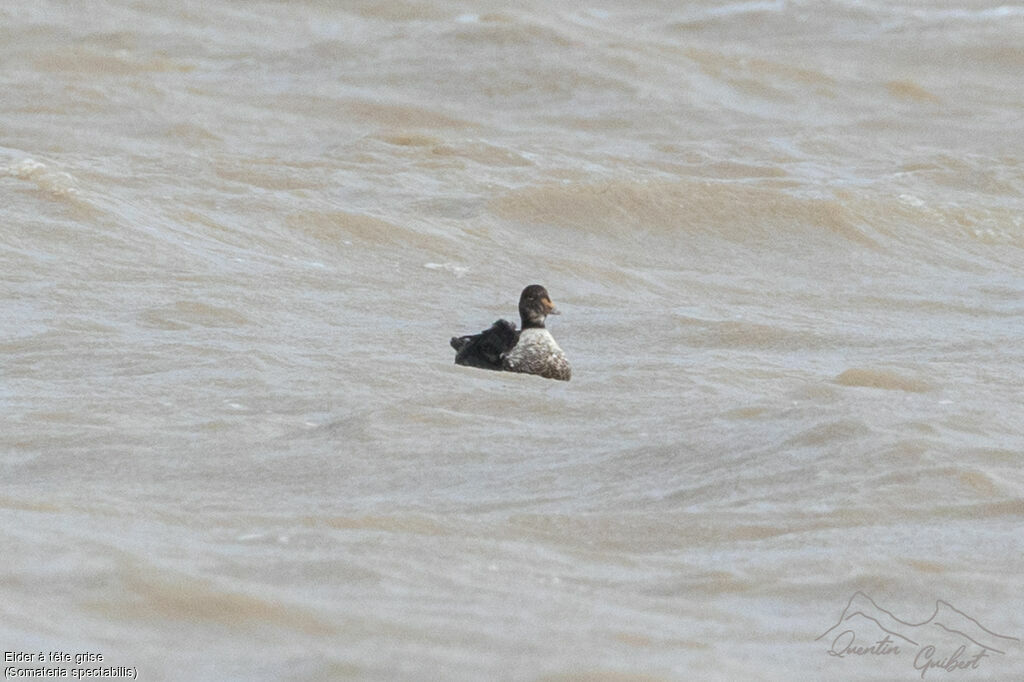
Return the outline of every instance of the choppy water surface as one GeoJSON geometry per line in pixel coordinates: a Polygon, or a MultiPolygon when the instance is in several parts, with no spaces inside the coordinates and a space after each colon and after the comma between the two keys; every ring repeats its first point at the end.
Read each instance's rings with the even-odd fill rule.
{"type": "Polygon", "coordinates": [[[1023,677],[1024,379],[1024,9],[992,2],[640,2],[625,7],[553,2],[519,4],[133,1],[69,3],[42,0],[0,7],[0,268],[2,272],[0,645],[6,651],[102,652],[105,665],[136,667],[139,679],[860,679],[1015,679],[1023,677]],[[447,339],[513,315],[521,287],[542,282],[564,313],[549,325],[574,365],[571,383],[455,367],[447,339]],[[861,646],[891,636],[902,652],[829,656],[841,617],[861,646]],[[978,664],[953,671],[918,668],[963,646],[978,664]]]}

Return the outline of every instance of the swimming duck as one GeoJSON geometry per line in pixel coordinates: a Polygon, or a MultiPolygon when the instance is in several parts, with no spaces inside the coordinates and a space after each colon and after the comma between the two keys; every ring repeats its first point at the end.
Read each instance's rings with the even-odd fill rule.
{"type": "Polygon", "coordinates": [[[571,368],[564,353],[545,327],[546,316],[559,314],[543,286],[534,284],[526,287],[522,292],[519,303],[521,329],[517,331],[514,323],[499,318],[490,328],[475,335],[452,337],[450,344],[457,351],[455,364],[494,370],[500,370],[538,375],[547,378],[568,381],[571,377],[571,368]]]}

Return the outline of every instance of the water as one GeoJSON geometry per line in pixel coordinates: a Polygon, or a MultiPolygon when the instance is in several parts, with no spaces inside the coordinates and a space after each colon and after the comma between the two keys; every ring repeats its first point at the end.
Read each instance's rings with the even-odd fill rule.
{"type": "MultiPolygon", "coordinates": [[[[0,7],[0,265],[2,276],[0,647],[9,652],[95,653],[147,680],[428,679],[921,679],[921,666],[966,645],[960,661],[988,648],[972,668],[924,670],[925,678],[1014,680],[1024,676],[1022,398],[1024,283],[1024,9],[995,3],[636,2],[627,8],[558,2],[499,4],[271,2],[198,4],[116,0],[100,5],[41,1],[0,7]],[[574,365],[571,383],[456,367],[446,339],[512,316],[522,286],[543,283],[562,312],[549,326],[574,365]],[[858,590],[907,624],[947,618],[943,600],[984,628],[924,625],[900,653],[830,656],[830,630],[858,590]]],[[[885,636],[863,618],[852,630],[865,647],[885,636]]]]}

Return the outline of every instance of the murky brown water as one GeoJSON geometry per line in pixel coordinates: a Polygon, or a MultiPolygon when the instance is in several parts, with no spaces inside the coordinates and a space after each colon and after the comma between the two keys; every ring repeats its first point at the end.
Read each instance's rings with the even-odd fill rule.
{"type": "MultiPolygon", "coordinates": [[[[1024,9],[993,3],[637,2],[625,8],[559,2],[500,4],[271,2],[206,4],[116,0],[100,4],[41,1],[0,7],[0,266],[2,270],[0,647],[9,652],[94,652],[146,680],[431,679],[921,679],[922,666],[965,646],[959,661],[984,653],[972,668],[924,670],[925,679],[1004,680],[1024,678],[1024,473],[1024,378],[1024,9]],[[521,287],[542,282],[564,313],[549,326],[574,365],[570,383],[456,367],[446,339],[512,316],[521,287]],[[846,605],[859,646],[891,636],[902,652],[828,655],[846,605]]],[[[8,678],[31,664],[5,662],[8,678]]]]}

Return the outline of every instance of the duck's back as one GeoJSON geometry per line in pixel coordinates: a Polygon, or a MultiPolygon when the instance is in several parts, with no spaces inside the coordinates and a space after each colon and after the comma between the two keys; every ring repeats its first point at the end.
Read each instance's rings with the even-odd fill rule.
{"type": "Polygon", "coordinates": [[[520,331],[517,344],[503,357],[503,368],[508,371],[538,375],[547,378],[568,381],[571,377],[571,368],[563,352],[546,328],[531,328],[520,331]]]}
{"type": "Polygon", "coordinates": [[[457,351],[455,364],[495,370],[501,370],[503,357],[517,344],[518,334],[513,323],[503,320],[498,320],[488,329],[478,334],[451,338],[450,345],[457,351]]]}

